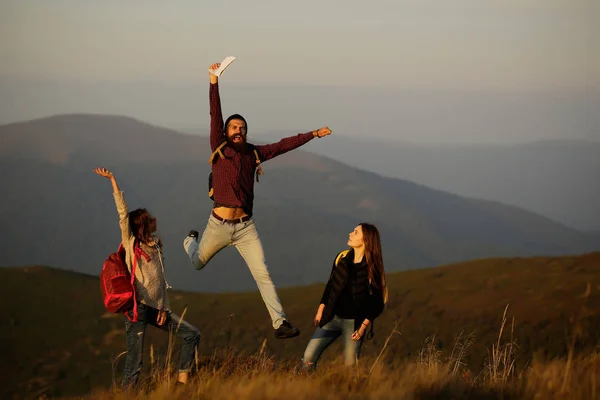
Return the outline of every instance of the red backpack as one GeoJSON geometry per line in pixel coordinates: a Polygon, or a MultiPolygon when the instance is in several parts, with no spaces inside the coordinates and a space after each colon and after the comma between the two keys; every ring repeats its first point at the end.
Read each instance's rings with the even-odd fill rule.
{"type": "Polygon", "coordinates": [[[100,285],[104,304],[107,310],[112,313],[123,313],[131,322],[137,322],[138,318],[137,305],[137,301],[134,282],[138,256],[143,255],[148,260],[150,259],[146,254],[139,246],[134,244],[135,254],[131,275],[127,267],[125,247],[121,244],[116,252],[109,255],[104,264],[100,276],[100,285]],[[133,308],[133,319],[128,313],[133,308]]]}

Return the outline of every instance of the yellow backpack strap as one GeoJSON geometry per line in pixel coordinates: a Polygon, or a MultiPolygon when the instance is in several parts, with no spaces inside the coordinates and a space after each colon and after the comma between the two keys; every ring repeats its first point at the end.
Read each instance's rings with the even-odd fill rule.
{"type": "Polygon", "coordinates": [[[348,254],[349,250],[344,250],[339,253],[335,260],[335,266],[337,266],[340,259],[344,257],[348,254]]]}
{"type": "Polygon", "coordinates": [[[209,159],[209,165],[213,165],[216,160],[215,161],[215,157],[217,154],[222,158],[224,158],[224,156],[221,150],[227,143],[227,141],[223,141],[216,149],[211,155],[209,159]]]}
{"type": "Polygon", "coordinates": [[[257,166],[256,171],[256,181],[259,182],[259,175],[264,175],[264,173],[261,166],[260,165],[261,163],[258,152],[257,151],[255,147],[253,150],[256,158],[256,162],[257,166]]]}

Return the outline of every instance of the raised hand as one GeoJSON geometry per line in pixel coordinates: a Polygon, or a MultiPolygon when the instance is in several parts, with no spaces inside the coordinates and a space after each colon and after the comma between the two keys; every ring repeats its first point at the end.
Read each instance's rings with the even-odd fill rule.
{"type": "Polygon", "coordinates": [[[110,179],[113,189],[113,193],[118,193],[120,190],[114,174],[107,169],[102,167],[99,167],[95,169],[94,168],[93,172],[100,176],[110,179]]]}
{"type": "Polygon", "coordinates": [[[209,76],[213,76],[217,77],[211,72],[219,68],[221,64],[219,63],[213,63],[209,68],[209,76]]]}
{"type": "Polygon", "coordinates": [[[100,176],[110,179],[114,178],[114,174],[107,169],[105,168],[99,167],[93,170],[93,172],[94,172],[100,176]]]}

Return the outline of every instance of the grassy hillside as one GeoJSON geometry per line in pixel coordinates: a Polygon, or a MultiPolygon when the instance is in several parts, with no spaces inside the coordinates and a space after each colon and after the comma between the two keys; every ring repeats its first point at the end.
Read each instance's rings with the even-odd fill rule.
{"type": "MultiPolygon", "coordinates": [[[[584,354],[593,349],[600,340],[600,318],[597,314],[600,304],[600,252],[578,256],[559,257],[488,259],[429,269],[389,274],[390,301],[384,314],[375,323],[375,338],[365,344],[363,355],[367,358],[377,356],[396,323],[401,334],[390,339],[383,364],[393,366],[407,359],[414,360],[429,337],[435,349],[442,351],[442,358],[448,356],[457,336],[473,334],[473,343],[464,361],[471,369],[480,370],[492,345],[496,343],[504,309],[508,304],[507,323],[501,342],[517,341],[517,366],[523,367],[533,359],[548,359],[566,356],[569,348],[584,354]]],[[[125,350],[123,318],[103,312],[97,278],[76,273],[42,267],[0,268],[0,291],[4,299],[0,319],[0,372],[8,384],[2,385],[1,397],[32,395],[36,393],[51,395],[84,394],[97,387],[107,387],[112,382],[113,360],[116,374],[120,377],[123,358],[116,357],[125,350]]],[[[199,327],[202,333],[201,356],[203,360],[220,355],[246,356],[257,353],[266,339],[264,354],[277,361],[290,363],[300,359],[313,329],[310,324],[318,303],[323,285],[280,289],[281,299],[291,321],[302,329],[300,338],[279,342],[273,338],[269,319],[258,293],[232,293],[212,294],[172,292],[173,308],[199,327]]],[[[165,356],[167,336],[150,328],[147,347],[153,346],[155,360],[165,356]]],[[[327,365],[335,358],[339,342],[324,355],[322,365],[327,365]]]]}
{"type": "Polygon", "coordinates": [[[221,399],[226,400],[278,400],[282,398],[293,400],[451,400],[532,400],[536,399],[553,400],[589,400],[598,398],[597,382],[600,378],[600,355],[598,351],[572,358],[547,361],[534,361],[525,370],[515,370],[511,365],[495,364],[498,368],[485,368],[475,375],[461,366],[458,359],[445,360],[433,349],[426,347],[423,352],[423,356],[413,360],[406,360],[392,367],[381,363],[381,358],[361,358],[353,368],[345,369],[335,363],[319,369],[317,374],[306,374],[301,369],[275,362],[272,358],[259,353],[249,357],[230,357],[223,359],[213,358],[206,364],[199,365],[198,372],[185,387],[178,387],[175,382],[174,373],[168,372],[158,365],[151,376],[134,392],[123,392],[118,389],[97,390],[79,400],[123,400],[140,399],[157,400],[168,399],[187,400],[191,398],[201,400],[221,399]]]}

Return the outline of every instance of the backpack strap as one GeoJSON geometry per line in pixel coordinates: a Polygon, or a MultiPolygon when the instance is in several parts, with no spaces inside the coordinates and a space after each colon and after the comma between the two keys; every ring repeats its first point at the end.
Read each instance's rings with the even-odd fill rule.
{"type": "Polygon", "coordinates": [[[150,261],[150,258],[147,253],[142,250],[140,246],[139,241],[136,247],[134,244],[134,253],[135,259],[139,258],[140,257],[144,257],[147,263],[148,262],[150,261]]]}
{"type": "Polygon", "coordinates": [[[216,160],[215,158],[217,154],[218,154],[220,158],[224,158],[224,156],[221,150],[226,144],[227,146],[227,141],[223,141],[215,150],[211,155],[208,162],[209,162],[209,165],[213,165],[216,160]]]}
{"type": "MultiPolygon", "coordinates": [[[[141,255],[145,258],[147,262],[151,259],[141,248],[138,242],[134,241],[134,252],[132,269],[131,276],[131,280],[130,282],[132,287],[133,293],[133,300],[134,304],[133,309],[133,317],[132,319],[126,311],[125,316],[132,322],[138,322],[137,295],[135,287],[135,275],[137,264],[137,260],[141,255]]],[[[120,248],[123,247],[121,243],[120,248]]]]}
{"type": "Polygon", "coordinates": [[[260,165],[261,163],[259,155],[255,147],[253,149],[256,159],[256,166],[257,164],[256,171],[256,181],[259,182],[259,175],[264,175],[264,173],[261,166],[260,165]]]}
{"type": "MultiPolygon", "coordinates": [[[[211,155],[208,162],[210,166],[216,162],[216,158],[217,154],[220,158],[224,158],[222,151],[223,147],[227,146],[227,141],[223,141],[215,150],[211,155]]],[[[256,181],[259,182],[259,175],[264,175],[264,170],[263,172],[261,165],[261,161],[258,152],[254,146],[253,150],[256,160],[256,181]]],[[[209,193],[209,197],[213,195],[212,190],[209,193]]]]}
{"type": "Polygon", "coordinates": [[[125,315],[131,322],[137,322],[138,320],[138,312],[137,295],[135,287],[135,274],[137,263],[137,256],[134,255],[134,257],[131,276],[131,284],[133,291],[133,303],[134,301],[133,310],[133,317],[132,319],[126,311],[125,315]]]}
{"type": "Polygon", "coordinates": [[[335,260],[335,266],[337,266],[340,259],[344,257],[348,254],[349,250],[342,250],[337,256],[335,260]]]}

